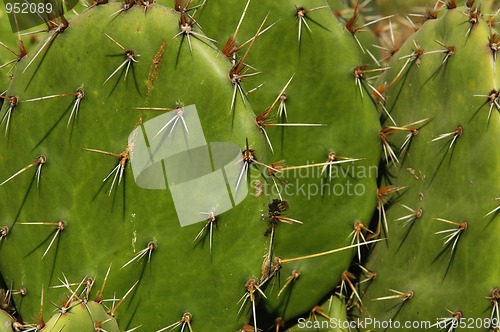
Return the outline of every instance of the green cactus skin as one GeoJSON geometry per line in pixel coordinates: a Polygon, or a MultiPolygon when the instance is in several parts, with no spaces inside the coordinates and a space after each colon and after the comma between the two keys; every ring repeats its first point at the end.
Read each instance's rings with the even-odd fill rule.
{"type": "Polygon", "coordinates": [[[2,310],[0,310],[0,331],[3,332],[13,332],[12,325],[13,324],[15,320],[6,312],[2,310]]]}
{"type": "Polygon", "coordinates": [[[54,314],[41,331],[59,331],[63,330],[70,331],[75,331],[90,332],[101,331],[120,332],[116,321],[107,314],[105,308],[100,304],[90,300],[90,302],[73,304],[67,312],[54,314]]]}
{"type": "MultiPolygon", "coordinates": [[[[11,115],[9,130],[0,143],[0,179],[5,180],[43,155],[47,163],[34,165],[0,187],[2,219],[10,228],[10,233],[0,244],[0,268],[7,284],[28,289],[28,295],[16,303],[24,321],[37,320],[43,288],[45,321],[51,312],[49,300],[59,306],[67,301],[65,288],[54,288],[66,277],[69,283],[78,283],[87,276],[95,278],[95,289],[100,288],[109,265],[111,269],[102,300],[123,296],[136,284],[115,315],[122,330],[140,325],[144,331],[154,331],[179,321],[185,312],[191,312],[193,328],[201,330],[236,330],[250,319],[248,303],[240,314],[238,301],[244,293],[247,280],[260,277],[262,258],[267,251],[268,239],[263,235],[267,227],[260,217],[267,208],[267,199],[250,196],[235,208],[217,217],[217,227],[213,235],[213,249],[210,255],[208,236],[194,242],[204,223],[181,228],[168,190],[147,190],[136,187],[129,164],[125,168],[123,180],[110,191],[112,177],[103,183],[103,179],[117,165],[118,157],[83,150],[97,149],[118,154],[127,149],[129,133],[140,124],[163,113],[155,111],[138,111],[134,107],[176,107],[180,103],[197,106],[208,142],[232,142],[244,149],[246,138],[259,160],[266,161],[263,140],[255,125],[253,112],[237,101],[234,118],[227,107],[231,99],[232,87],[227,76],[230,65],[204,38],[190,38],[192,55],[186,38],[174,37],[179,31],[179,13],[156,5],[146,10],[138,6],[117,14],[122,5],[115,3],[91,8],[74,19],[65,31],[55,36],[23,74],[26,67],[34,58],[37,49],[19,63],[15,78],[7,94],[19,100],[11,115]],[[122,45],[140,55],[124,80],[124,71],[120,71],[103,84],[124,60],[124,52],[105,33],[122,45]],[[76,95],[28,102],[30,98],[75,93],[80,86],[85,90],[78,114],[67,125],[76,95]],[[157,245],[153,252],[146,251],[144,257],[122,267],[152,241],[157,245]],[[34,174],[41,165],[40,184],[34,174]],[[156,54],[158,65],[150,72],[156,54]],[[160,60],[163,41],[166,48],[160,60]]],[[[209,196],[212,188],[198,188],[205,191],[209,196]]],[[[8,105],[4,105],[2,116],[8,111],[8,105]]],[[[51,30],[41,44],[53,35],[51,30]]],[[[112,303],[104,302],[110,309],[112,303]]]]}
{"type": "MultiPolygon", "coordinates": [[[[274,154],[270,154],[270,161],[286,160],[287,165],[302,165],[327,161],[329,152],[335,151],[339,156],[364,159],[348,166],[371,171],[377,168],[380,155],[379,126],[377,111],[367,91],[362,98],[354,80],[353,69],[364,64],[359,47],[353,37],[333,15],[326,1],[287,1],[266,3],[250,2],[237,36],[237,44],[242,44],[253,37],[267,14],[269,14],[264,27],[275,24],[257,38],[245,61],[262,74],[243,80],[244,89],[249,90],[263,82],[263,86],[247,96],[255,112],[259,115],[271,105],[291,77],[293,78],[285,91],[288,123],[326,124],[326,127],[292,127],[282,128],[268,127],[264,128],[274,147],[274,154]],[[298,10],[300,15],[306,12],[305,20],[311,31],[297,18],[298,10]],[[302,34],[299,42],[299,22],[302,26],[302,34]]],[[[349,182],[367,190],[361,195],[311,195],[310,199],[304,194],[294,192],[290,196],[283,192],[283,197],[290,205],[288,216],[303,221],[304,225],[277,225],[275,254],[283,259],[320,252],[350,244],[354,223],[359,220],[369,223],[376,203],[376,174],[362,178],[356,175],[331,179],[333,184],[346,189],[349,182]]],[[[300,270],[301,276],[294,284],[288,297],[271,294],[264,303],[271,316],[271,322],[277,317],[287,318],[303,314],[305,305],[308,311],[312,308],[339,283],[341,274],[348,268],[355,250],[326,257],[283,264],[281,276],[289,277],[294,270],[300,270]]],[[[243,12],[247,2],[215,1],[201,9],[198,19],[205,32],[216,39],[222,47],[237,25],[243,12]]],[[[316,175],[313,179],[294,177],[283,178],[294,189],[301,185],[308,186],[317,186],[329,180],[316,175]]],[[[245,48],[238,55],[243,56],[245,48]]]]}
{"type": "MultiPolygon", "coordinates": [[[[380,320],[428,321],[435,325],[439,319],[463,317],[465,323],[476,331],[486,331],[485,319],[497,317],[499,277],[498,270],[500,259],[495,249],[500,229],[498,211],[499,181],[500,157],[497,146],[500,123],[498,108],[495,103],[499,95],[493,94],[490,102],[487,96],[498,89],[498,65],[491,42],[496,40],[483,17],[474,26],[469,20],[474,18],[474,8],[463,7],[442,11],[439,19],[427,21],[417,33],[410,38],[391,63],[385,81],[390,83],[408,60],[408,65],[398,81],[387,92],[387,107],[400,127],[420,120],[429,119],[417,125],[408,126],[409,130],[388,130],[395,132],[389,139],[396,146],[400,146],[408,136],[412,143],[403,155],[397,168],[390,168],[393,186],[405,188],[392,203],[387,213],[389,228],[387,243],[376,244],[366,265],[368,269],[377,271],[378,276],[367,290],[363,300],[362,315],[380,320]],[[475,318],[480,323],[484,326],[473,325],[475,318]],[[415,56],[400,59],[410,53],[415,56]],[[436,40],[449,47],[439,46],[436,40]],[[441,52],[424,54],[436,50],[441,52]]],[[[370,327],[372,331],[384,330],[370,327]]]]}

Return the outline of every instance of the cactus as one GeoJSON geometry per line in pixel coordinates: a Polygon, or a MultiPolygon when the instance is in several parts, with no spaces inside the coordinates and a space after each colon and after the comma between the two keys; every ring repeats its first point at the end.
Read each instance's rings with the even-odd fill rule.
{"type": "Polygon", "coordinates": [[[91,332],[96,331],[119,331],[116,321],[112,317],[111,319],[102,305],[91,300],[90,302],[80,303],[72,305],[67,312],[53,315],[42,330],[43,331],[65,330],[74,331],[86,331],[91,332]]]}
{"type": "MultiPolygon", "coordinates": [[[[382,321],[429,321],[434,329],[453,331],[464,324],[474,330],[498,330],[498,326],[488,325],[492,318],[498,323],[498,289],[500,280],[497,269],[500,262],[495,250],[499,228],[497,196],[500,190],[497,179],[500,165],[496,145],[500,125],[497,99],[498,77],[497,49],[498,37],[491,27],[492,16],[480,12],[480,5],[470,1],[456,8],[450,0],[448,7],[439,11],[439,18],[427,21],[420,30],[409,39],[392,61],[384,78],[386,93],[386,107],[398,125],[388,122],[383,130],[397,159],[389,160],[389,177],[380,181],[399,192],[387,203],[386,228],[387,243],[376,244],[366,264],[367,269],[377,271],[377,277],[365,291],[361,314],[382,321]]],[[[393,326],[388,329],[369,327],[376,331],[397,329],[393,326]]]]}
{"type": "MultiPolygon", "coordinates": [[[[305,179],[299,176],[284,178],[292,190],[305,186],[307,190],[325,186],[325,195],[283,190],[282,196],[290,205],[290,215],[304,222],[298,227],[279,227],[276,231],[276,254],[282,258],[301,256],[317,252],[324,252],[330,248],[355,243],[352,232],[357,221],[369,222],[376,203],[376,170],[380,156],[379,127],[377,110],[367,91],[357,86],[354,74],[356,68],[365,65],[363,53],[351,32],[334,17],[326,1],[302,1],[270,2],[264,6],[256,2],[239,1],[237,13],[246,12],[245,16],[234,16],[235,7],[224,1],[213,2],[201,9],[199,21],[205,32],[219,41],[223,49],[228,49],[226,41],[234,41],[234,32],[237,26],[236,48],[252,38],[265,18],[264,32],[259,36],[248,55],[247,62],[261,74],[243,79],[243,86],[248,92],[263,82],[262,87],[248,94],[248,99],[261,122],[257,124],[273,149],[270,153],[270,161],[286,160],[287,165],[303,165],[333,160],[337,156],[363,159],[343,167],[332,169],[331,180],[327,174],[329,170],[313,179],[305,179]],[[277,96],[282,96],[280,103],[286,107],[277,120],[293,127],[277,128],[265,124],[266,112],[277,96]],[[337,171],[372,170],[372,174],[343,176],[337,171]],[[294,128],[294,124],[324,124],[326,127],[294,128]],[[359,194],[346,192],[350,186],[364,189],[359,194]],[[332,193],[331,188],[344,188],[343,194],[332,193]],[[225,22],[222,26],[215,22],[225,22]]],[[[353,250],[327,258],[303,260],[284,265],[280,275],[291,278],[295,270],[302,272],[287,300],[270,296],[264,303],[274,316],[296,316],[315,307],[321,299],[340,282],[342,274],[349,266],[353,256],[353,250]]]]}
{"type": "MultiPolygon", "coordinates": [[[[235,331],[242,326],[270,326],[279,315],[286,321],[307,313],[333,290],[363,241],[350,235],[357,220],[369,221],[376,203],[376,172],[380,151],[378,139],[379,124],[376,107],[362,86],[355,86],[355,68],[363,65],[358,44],[326,7],[310,12],[295,5],[273,7],[268,22],[284,19],[266,31],[261,16],[240,33],[251,40],[237,61],[226,59],[200,30],[197,21],[210,34],[201,17],[210,17],[209,8],[175,0],[173,10],[154,4],[95,4],[69,22],[63,16],[42,39],[38,46],[19,62],[2,110],[4,138],[0,144],[1,211],[9,231],[0,242],[0,269],[8,286],[27,288],[27,296],[13,296],[20,323],[37,321],[51,331],[67,325],[116,330],[115,318],[122,330],[140,326],[144,330],[187,329],[235,331]],[[159,153],[181,152],[187,141],[193,149],[209,142],[213,158],[231,155],[225,180],[234,197],[233,201],[219,200],[217,184],[194,184],[187,193],[180,186],[191,175],[186,171],[197,166],[204,170],[223,167],[216,158],[212,167],[203,151],[152,164],[164,158],[159,153]],[[303,124],[297,128],[273,128],[265,109],[275,112],[285,92],[289,121],[303,124]],[[246,82],[242,83],[237,76],[252,68],[247,63],[262,70],[265,87],[245,98],[246,82]],[[276,50],[281,57],[275,66],[265,55],[282,32],[287,34],[276,50]],[[315,192],[287,194],[281,181],[315,192]],[[213,198],[204,210],[195,205],[203,197],[213,198]],[[307,37],[310,16],[320,23],[307,37]],[[49,319],[48,302],[56,304],[58,313],[49,319]],[[300,20],[303,39],[298,43],[296,14],[300,20]],[[338,57],[331,58],[322,47],[338,51],[338,57]],[[328,75],[317,75],[316,68],[326,66],[328,75]],[[333,189],[352,190],[353,194],[336,194],[333,189]],[[273,141],[275,155],[264,146],[273,141]],[[248,184],[253,195],[243,198],[248,184]],[[316,252],[323,258],[305,259],[316,252]],[[312,174],[302,179],[300,169],[312,174]],[[288,59],[291,44],[296,55],[288,59]],[[173,166],[177,178],[169,179],[173,166]],[[202,142],[186,138],[202,136],[202,142]],[[331,190],[321,196],[320,188],[331,190]],[[260,114],[254,117],[251,106],[260,114]],[[231,152],[235,145],[242,151],[231,152]],[[293,277],[299,269],[301,278],[293,277]]],[[[233,6],[231,12],[242,12],[241,6],[233,6]]]]}
{"type": "Polygon", "coordinates": [[[2,331],[9,332],[13,332],[12,325],[14,323],[14,319],[8,314],[4,311],[0,310],[0,327],[2,331]]]}
{"type": "MultiPolygon", "coordinates": [[[[9,101],[2,110],[4,139],[1,144],[2,209],[4,221],[11,231],[1,242],[1,269],[8,286],[28,288],[28,295],[21,299],[14,297],[24,321],[33,321],[38,315],[43,290],[44,320],[48,322],[49,302],[57,303],[61,312],[74,304],[61,297],[66,293],[80,295],[75,285],[87,277],[95,278],[94,293],[107,280],[101,300],[118,319],[123,330],[130,324],[142,325],[145,330],[157,330],[176,322],[189,310],[200,327],[230,329],[248,319],[246,312],[238,317],[238,301],[249,278],[260,273],[260,267],[267,240],[262,236],[267,226],[259,219],[268,202],[250,197],[242,204],[220,216],[209,209],[222,209],[225,202],[194,213],[207,220],[216,219],[219,232],[210,232],[214,242],[211,256],[208,235],[192,243],[205,223],[181,228],[171,194],[166,190],[149,190],[137,186],[129,163],[140,153],[137,140],[131,134],[141,124],[147,131],[149,120],[159,117],[160,122],[171,116],[178,120],[150,136],[150,143],[169,137],[180,137],[189,130],[209,142],[226,142],[242,148],[260,160],[265,160],[262,138],[254,124],[251,110],[238,101],[232,116],[228,108],[232,90],[226,74],[230,65],[193,26],[192,34],[179,34],[179,13],[159,6],[124,9],[122,4],[115,3],[95,7],[79,15],[66,26],[65,21],[46,34],[39,46],[17,65],[15,78],[6,95],[9,101]],[[195,105],[206,136],[197,129],[191,105],[195,105]],[[131,290],[117,312],[117,304],[104,299],[125,295],[131,290]],[[151,107],[174,108],[172,112],[150,110],[151,107]],[[112,263],[111,271],[105,280],[106,271],[112,263]],[[150,317],[151,307],[159,309],[150,317]],[[204,266],[195,271],[191,266],[204,266]]],[[[195,187],[191,190],[214,195],[212,188],[195,187]]]]}
{"type": "MultiPolygon", "coordinates": [[[[339,17],[326,0],[273,2],[229,1],[197,2],[176,0],[166,6],[149,2],[95,3],[71,21],[62,16],[27,55],[19,58],[0,113],[4,139],[0,140],[0,203],[3,218],[0,233],[0,280],[8,296],[3,296],[0,321],[8,330],[133,331],[220,331],[299,330],[305,322],[319,324],[333,318],[340,324],[356,316],[401,321],[428,320],[435,329],[453,330],[460,318],[499,319],[500,285],[495,269],[499,262],[494,250],[498,215],[497,157],[494,138],[498,130],[497,52],[500,38],[494,32],[492,1],[436,4],[436,10],[385,67],[361,33],[367,25],[358,15],[361,9],[354,4],[352,16],[339,17]],[[378,86],[367,76],[383,73],[378,86]],[[46,307],[55,304],[55,315],[46,307]]],[[[344,330],[324,324],[311,326],[326,331],[344,330]]]]}

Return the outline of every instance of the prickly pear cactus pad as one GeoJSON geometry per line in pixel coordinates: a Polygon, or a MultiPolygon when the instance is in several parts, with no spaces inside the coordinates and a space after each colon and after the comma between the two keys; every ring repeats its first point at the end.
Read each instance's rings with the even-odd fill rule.
{"type": "Polygon", "coordinates": [[[2,310],[0,310],[0,330],[3,331],[8,332],[13,332],[12,325],[14,322],[14,320],[9,314],[2,310]]]}
{"type": "Polygon", "coordinates": [[[42,330],[43,331],[57,331],[61,330],[89,332],[98,331],[111,331],[116,332],[120,331],[115,320],[108,315],[104,307],[100,304],[93,301],[75,304],[74,304],[65,312],[53,315],[42,330]]]}
{"type": "Polygon", "coordinates": [[[386,105],[396,124],[387,120],[385,130],[391,144],[386,146],[395,153],[390,163],[391,185],[399,189],[397,199],[392,200],[386,216],[387,242],[376,245],[366,265],[368,269],[377,271],[377,277],[370,285],[363,298],[362,315],[384,321],[429,321],[435,330],[455,331],[455,327],[466,327],[475,331],[498,330],[498,314],[500,276],[498,270],[500,259],[495,249],[500,229],[498,211],[500,156],[497,145],[500,123],[498,98],[499,72],[497,57],[498,36],[494,29],[493,16],[480,12],[480,6],[469,0],[466,6],[454,6],[451,0],[447,7],[440,10],[438,19],[427,21],[419,31],[409,39],[390,64],[390,69],[384,77],[384,82],[396,82],[386,92],[386,105]]]}
{"type": "MultiPolygon", "coordinates": [[[[2,110],[2,137],[0,145],[0,194],[2,222],[10,230],[0,237],[0,269],[8,286],[27,289],[26,297],[12,296],[24,322],[37,321],[42,302],[44,320],[48,321],[55,307],[60,314],[83,303],[81,283],[88,278],[95,280],[89,297],[102,304],[124,330],[139,326],[145,331],[154,331],[170,326],[191,326],[208,331],[237,329],[250,320],[251,304],[249,298],[238,314],[247,281],[261,276],[262,257],[268,252],[268,239],[263,235],[268,227],[261,219],[269,202],[265,197],[258,199],[250,195],[240,202],[248,174],[254,173],[257,162],[265,162],[264,140],[256,127],[251,108],[237,99],[232,114],[229,109],[233,88],[227,74],[231,65],[191,21],[192,12],[178,11],[155,5],[127,7],[120,3],[93,6],[69,22],[61,19],[43,38],[39,46],[18,64],[2,110]],[[229,161],[228,184],[221,183],[227,197],[230,186],[234,192],[236,166],[240,191],[232,195],[235,207],[223,213],[229,199],[208,205],[203,209],[196,205],[196,197],[218,197],[221,181],[194,183],[184,196],[174,196],[174,189],[167,186],[164,173],[170,173],[172,165],[158,154],[180,150],[187,142],[193,146],[191,159],[184,154],[177,161],[176,185],[187,182],[185,171],[212,164],[196,150],[218,141],[239,149],[229,161]],[[201,221],[190,225],[179,224],[178,206],[191,211],[201,221]],[[149,171],[157,175],[161,176],[144,179],[149,171]]],[[[215,154],[222,153],[211,146],[214,168],[219,168],[215,154]]]]}
{"type": "MultiPolygon", "coordinates": [[[[40,304],[55,303],[60,316],[84,302],[80,294],[83,280],[93,279],[92,287],[99,290],[96,301],[105,306],[123,330],[138,326],[147,331],[196,326],[202,330],[235,330],[246,324],[257,331],[259,326],[272,326],[279,316],[286,321],[308,313],[340,282],[362,243],[377,200],[376,179],[380,147],[377,109],[361,79],[364,68],[360,46],[349,29],[339,23],[323,0],[309,3],[307,9],[297,2],[257,9],[241,31],[241,48],[226,47],[219,53],[197,24],[209,31],[210,23],[202,21],[198,11],[214,20],[207,7],[175,0],[173,10],[149,3],[95,5],[73,19],[49,23],[50,29],[38,46],[17,64],[14,80],[3,98],[2,122],[5,139],[0,143],[0,193],[7,231],[0,242],[0,268],[9,286],[28,288],[28,296],[15,301],[24,321],[48,318],[46,307],[39,319],[40,304]],[[265,86],[247,97],[248,83],[254,75],[254,68],[262,69],[265,86]],[[208,181],[202,182],[192,178],[191,170],[208,181]],[[268,54],[271,49],[276,55],[272,62],[268,54]],[[221,182],[226,196],[220,195],[221,182]],[[253,116],[250,103],[258,112],[253,116]]],[[[231,11],[242,13],[244,8],[237,4],[231,11]]],[[[219,4],[213,2],[211,10],[217,12],[219,4]]]]}
{"type": "Polygon", "coordinates": [[[216,1],[200,9],[199,21],[207,33],[220,41],[225,54],[230,57],[238,56],[245,59],[252,68],[241,81],[241,89],[248,93],[247,97],[257,115],[256,124],[267,142],[271,165],[283,172],[273,172],[268,181],[268,189],[289,203],[287,215],[304,223],[291,225],[277,224],[275,231],[275,254],[283,260],[281,275],[293,280],[293,290],[287,289],[279,297],[274,292],[264,303],[275,318],[300,315],[298,303],[305,303],[312,310],[327,293],[339,283],[343,272],[347,269],[356,250],[313,259],[302,259],[288,262],[288,258],[323,252],[333,248],[358,243],[365,231],[355,232],[356,222],[369,223],[376,204],[376,176],[380,150],[378,114],[369,92],[356,84],[355,69],[365,64],[362,59],[362,51],[351,33],[335,17],[325,1],[290,1],[270,2],[265,5],[251,1],[239,1],[237,6],[231,1],[216,1]],[[320,167],[297,169],[290,166],[320,164],[320,167]],[[247,55],[247,48],[240,49],[249,39],[254,43],[247,55]],[[328,166],[328,161],[346,162],[328,166]],[[223,27],[213,23],[225,21],[223,27]],[[296,271],[300,271],[300,278],[295,279],[296,271]],[[235,17],[235,11],[242,14],[235,17]]]}

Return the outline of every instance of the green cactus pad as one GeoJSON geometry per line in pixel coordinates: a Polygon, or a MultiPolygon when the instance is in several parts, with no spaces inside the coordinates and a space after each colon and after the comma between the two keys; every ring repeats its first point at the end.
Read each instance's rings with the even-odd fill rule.
{"type": "Polygon", "coordinates": [[[0,310],[0,331],[3,332],[13,332],[12,323],[13,325],[14,320],[8,313],[2,310],[0,310]]]}
{"type": "MultiPolygon", "coordinates": [[[[249,94],[248,99],[259,118],[274,123],[284,122],[284,112],[278,113],[278,104],[286,105],[288,128],[260,125],[261,132],[268,136],[274,150],[270,155],[270,162],[285,161],[283,174],[276,173],[289,187],[277,181],[282,190],[282,198],[290,204],[287,216],[302,221],[302,225],[277,225],[275,239],[275,254],[283,259],[294,258],[350,245],[355,222],[361,220],[368,224],[376,203],[376,171],[380,154],[380,144],[378,138],[379,125],[377,111],[367,91],[363,90],[363,97],[355,83],[354,69],[364,64],[359,47],[353,37],[333,15],[326,1],[302,1],[271,2],[264,6],[257,2],[250,2],[239,29],[236,42],[238,46],[253,38],[266,17],[262,30],[266,30],[255,41],[245,61],[261,74],[243,79],[242,86],[247,92],[263,83],[261,87],[249,94]],[[327,162],[331,156],[359,159],[355,162],[332,166],[332,178],[328,179],[328,166],[293,171],[285,167],[327,162]],[[265,111],[280,97],[269,119],[265,115],[265,111]],[[294,127],[293,124],[324,124],[319,127],[294,127]]],[[[281,272],[282,279],[290,277],[295,269],[302,273],[286,296],[273,294],[264,302],[273,319],[277,317],[292,317],[302,314],[305,306],[309,310],[339,283],[342,272],[347,269],[356,250],[350,250],[343,253],[312,259],[284,263],[281,272]]],[[[234,31],[246,6],[247,1],[239,1],[237,6],[231,1],[216,1],[200,9],[199,21],[206,33],[218,40],[222,47],[234,31]],[[214,22],[225,22],[222,26],[214,22]]],[[[248,49],[244,47],[238,54],[242,58],[248,49]]],[[[274,189],[273,179],[269,178],[270,188],[274,189]]]]}
{"type": "Polygon", "coordinates": [[[453,320],[461,327],[465,325],[474,330],[488,330],[487,324],[493,318],[498,318],[498,288],[500,284],[498,269],[500,258],[495,249],[499,230],[498,206],[500,158],[497,147],[500,119],[496,102],[498,95],[492,92],[498,88],[498,65],[495,61],[496,51],[492,48],[493,32],[485,21],[489,16],[480,16],[477,6],[443,10],[439,19],[428,21],[415,35],[410,38],[391,63],[385,82],[391,82],[400,73],[400,78],[387,92],[387,106],[400,129],[388,124],[389,139],[396,148],[405,144],[399,155],[400,164],[390,169],[392,186],[403,188],[387,210],[388,240],[383,244],[377,244],[367,263],[368,268],[377,271],[378,275],[366,292],[361,312],[382,321],[391,319],[402,324],[407,321],[428,321],[436,329],[450,329],[453,320]]]}
{"type": "MultiPolygon", "coordinates": [[[[207,143],[224,142],[247,151],[247,141],[255,159],[266,161],[263,140],[255,126],[253,112],[238,101],[233,115],[227,108],[231,100],[232,87],[227,75],[230,65],[193,26],[193,34],[179,34],[179,13],[161,6],[124,8],[122,4],[114,3],[89,9],[75,18],[63,32],[50,31],[37,48],[21,61],[7,96],[16,96],[17,104],[9,111],[9,105],[4,105],[0,149],[0,180],[5,181],[22,169],[26,169],[0,187],[2,217],[10,229],[9,236],[0,243],[0,269],[9,285],[27,287],[29,295],[17,304],[24,320],[33,321],[38,315],[43,289],[46,319],[50,301],[58,305],[66,301],[63,283],[77,284],[88,276],[96,279],[95,290],[102,286],[107,269],[111,268],[102,300],[111,308],[110,298],[128,296],[115,314],[122,330],[140,325],[144,331],[158,330],[179,321],[187,311],[191,313],[193,328],[209,330],[235,330],[251,318],[248,304],[240,314],[238,301],[245,292],[245,283],[252,277],[260,277],[262,258],[267,251],[266,225],[260,218],[268,203],[265,197],[258,199],[250,195],[232,210],[214,216],[218,227],[213,229],[213,246],[211,252],[209,228],[195,241],[207,220],[181,228],[170,190],[143,189],[137,185],[128,157],[139,154],[138,141],[129,135],[148,131],[148,121],[157,117],[180,116],[176,107],[195,105],[207,143]],[[175,108],[172,112],[135,109],[143,107],[175,108]],[[4,129],[10,113],[8,132],[4,129]]],[[[220,188],[193,186],[191,194],[214,196],[220,188]]],[[[184,122],[179,117],[171,136],[188,135],[184,122]]],[[[210,221],[210,210],[221,208],[215,205],[192,212],[210,221]]],[[[160,133],[166,138],[174,123],[160,133]]],[[[183,164],[180,171],[192,168],[196,164],[183,164]]],[[[163,177],[152,184],[166,184],[163,177]]],[[[149,145],[158,142],[150,136],[149,145]]]]}
{"type": "Polygon", "coordinates": [[[54,314],[41,331],[59,331],[63,330],[68,331],[74,331],[89,332],[100,331],[119,332],[120,330],[115,320],[107,314],[103,306],[95,302],[91,301],[84,303],[77,303],[66,309],[64,313],[62,312],[54,314]]]}

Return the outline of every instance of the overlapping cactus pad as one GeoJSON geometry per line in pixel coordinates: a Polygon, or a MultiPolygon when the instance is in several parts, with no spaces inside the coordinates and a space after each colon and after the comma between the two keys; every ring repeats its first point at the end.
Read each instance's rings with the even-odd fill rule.
{"type": "Polygon", "coordinates": [[[33,34],[40,40],[33,46],[17,33],[1,40],[0,69],[9,76],[0,80],[0,299],[0,331],[303,331],[344,331],[366,318],[381,325],[358,325],[360,331],[397,330],[398,323],[426,321],[419,329],[455,331],[466,322],[478,330],[498,331],[500,292],[499,258],[495,250],[499,229],[498,134],[500,129],[499,38],[495,30],[495,4],[491,1],[437,1],[416,9],[423,1],[408,2],[409,10],[418,10],[420,15],[387,16],[387,2],[316,0],[257,1],[243,0],[191,1],[174,0],[163,3],[94,1],[78,14],[65,15],[60,7],[59,18],[46,21],[46,31],[33,34]],[[401,47],[394,33],[413,33],[401,47]]]}
{"type": "MultiPolygon", "coordinates": [[[[201,9],[194,4],[176,2],[172,9],[151,4],[131,6],[120,4],[95,5],[69,22],[63,18],[46,35],[41,43],[17,64],[15,77],[4,97],[1,183],[3,216],[9,232],[1,241],[1,270],[8,286],[28,289],[26,297],[12,296],[23,322],[47,321],[46,328],[69,327],[64,319],[81,315],[86,304],[92,318],[86,322],[71,320],[71,324],[98,325],[108,323],[92,312],[108,311],[110,322],[116,319],[122,330],[138,326],[149,331],[175,327],[211,331],[273,325],[277,317],[290,321],[314,308],[328,292],[332,291],[349,265],[359,243],[349,237],[357,220],[369,221],[376,203],[376,170],[380,152],[378,139],[379,123],[374,103],[361,95],[352,74],[355,67],[362,65],[358,45],[326,7],[317,8],[317,34],[297,41],[297,16],[304,35],[310,20],[292,4],[276,7],[267,24],[249,20],[237,41],[241,58],[227,58],[200,29],[197,22],[201,9]],[[280,65],[272,66],[260,51],[284,30],[289,35],[280,48],[292,44],[294,63],[288,63],[284,53],[280,65]],[[262,103],[254,102],[258,115],[252,113],[253,98],[246,78],[255,66],[264,71],[266,84],[259,92],[262,103]],[[318,50],[341,41],[343,52],[338,58],[314,58],[299,50],[316,41],[318,50]],[[332,71],[320,78],[312,70],[326,63],[332,71]],[[268,27],[286,13],[292,19],[268,27]],[[57,306],[58,313],[49,321],[52,303],[57,306]],[[307,259],[300,257],[318,253],[325,257],[307,259]],[[284,119],[289,126],[279,126],[284,119]]],[[[244,8],[234,7],[240,18],[244,8]]],[[[208,5],[202,15],[210,18],[208,5]]]]}
{"type": "Polygon", "coordinates": [[[487,330],[489,319],[498,320],[499,257],[495,249],[500,225],[498,221],[498,197],[500,190],[498,179],[500,162],[497,145],[500,122],[497,90],[498,86],[497,36],[488,21],[493,17],[480,12],[479,5],[470,5],[439,11],[439,18],[427,21],[421,29],[408,40],[391,63],[384,80],[390,82],[399,75],[399,80],[387,93],[386,106],[398,126],[387,121],[384,131],[396,147],[401,147],[395,157],[388,181],[391,185],[400,189],[398,198],[392,200],[387,211],[388,240],[386,244],[378,244],[370,257],[366,266],[379,274],[366,293],[362,313],[380,319],[405,321],[428,320],[437,331],[439,327],[449,330],[454,322],[460,326],[465,323],[474,330],[487,330]]]}

